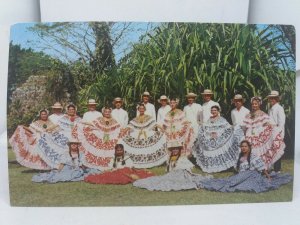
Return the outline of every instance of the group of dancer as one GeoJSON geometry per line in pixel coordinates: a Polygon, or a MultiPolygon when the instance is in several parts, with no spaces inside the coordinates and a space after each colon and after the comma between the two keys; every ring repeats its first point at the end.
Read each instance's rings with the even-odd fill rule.
{"type": "Polygon", "coordinates": [[[16,156],[16,160],[22,165],[29,168],[46,171],[33,176],[32,182],[47,182],[52,183],[64,181],[82,181],[101,184],[123,184],[132,183],[136,187],[164,191],[194,189],[203,188],[222,192],[245,191],[260,192],[274,189],[291,181],[293,177],[288,174],[281,173],[281,158],[285,150],[284,137],[285,115],[280,102],[280,97],[278,91],[272,91],[267,97],[271,106],[268,114],[261,110],[262,99],[258,97],[251,98],[251,111],[243,106],[245,99],[239,94],[235,95],[231,102],[236,106],[231,112],[232,126],[226,119],[221,116],[221,109],[219,103],[213,101],[213,90],[206,89],[202,94],[204,104],[196,103],[197,94],[191,93],[186,94],[187,104],[183,110],[178,109],[179,99],[162,95],[158,101],[161,106],[156,113],[155,106],[150,103],[151,96],[149,92],[144,92],[142,96],[142,102],[137,105],[136,117],[129,122],[128,114],[123,108],[123,100],[119,96],[113,100],[114,109],[104,106],[101,112],[97,111],[97,103],[93,98],[87,102],[88,110],[81,119],[76,113],[77,109],[74,104],[68,104],[64,115],[62,105],[58,102],[53,105],[51,116],[45,108],[39,112],[39,119],[35,121],[28,127],[19,125],[9,141],[16,156]],[[237,173],[229,178],[215,179],[210,175],[204,176],[191,172],[196,163],[204,173],[212,173],[234,169],[237,173]],[[166,164],[166,175],[158,176],[146,169],[166,164]]]}

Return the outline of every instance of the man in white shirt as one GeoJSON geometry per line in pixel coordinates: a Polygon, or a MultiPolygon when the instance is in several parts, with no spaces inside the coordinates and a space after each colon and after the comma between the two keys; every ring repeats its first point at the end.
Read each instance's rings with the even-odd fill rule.
{"type": "Polygon", "coordinates": [[[128,113],[122,108],[123,100],[119,97],[118,97],[114,99],[113,104],[116,107],[113,109],[111,114],[114,119],[120,124],[122,128],[125,128],[128,124],[128,113]]]}
{"type": "Polygon", "coordinates": [[[157,124],[161,126],[163,125],[166,114],[171,110],[171,108],[168,104],[169,100],[167,97],[168,96],[162,95],[158,101],[161,105],[161,106],[158,111],[157,116],[157,124]]]}
{"type": "Polygon", "coordinates": [[[84,113],[82,122],[91,122],[95,120],[100,117],[103,117],[102,113],[98,111],[96,111],[96,106],[97,104],[95,100],[93,99],[89,99],[88,102],[88,109],[89,111],[85,113],[84,113]]]}
{"type": "MultiPolygon", "coordinates": [[[[271,107],[268,112],[269,116],[270,116],[271,124],[280,128],[282,132],[282,137],[284,137],[285,129],[285,124],[286,116],[283,107],[279,104],[280,98],[279,92],[273,90],[267,97],[271,107]]],[[[281,168],[281,159],[280,159],[274,163],[274,171],[276,172],[280,172],[281,168]]]]}
{"type": "Polygon", "coordinates": [[[59,102],[55,102],[53,106],[51,106],[53,115],[52,113],[49,117],[49,119],[50,121],[55,124],[58,124],[58,120],[64,115],[62,112],[63,107],[62,106],[59,102]]]}
{"type": "Polygon", "coordinates": [[[211,116],[211,108],[212,106],[216,106],[220,107],[219,103],[216,102],[212,100],[213,94],[213,92],[209,89],[205,89],[203,93],[201,93],[203,98],[204,102],[202,106],[202,111],[200,115],[200,120],[202,124],[207,122],[211,116]]]}
{"type": "Polygon", "coordinates": [[[196,103],[195,102],[197,95],[193,93],[188,93],[186,96],[188,104],[184,108],[184,110],[183,110],[187,119],[187,120],[191,122],[194,129],[194,131],[197,135],[199,127],[199,126],[201,123],[200,119],[201,119],[202,108],[200,104],[196,103]]]}
{"type": "MultiPolygon", "coordinates": [[[[150,95],[150,93],[146,91],[145,91],[142,96],[142,102],[145,106],[146,108],[145,114],[146,114],[150,116],[156,120],[156,115],[155,106],[153,104],[149,103],[150,95]]],[[[137,109],[137,114],[135,115],[139,116],[139,112],[137,109]]]]}
{"type": "Polygon", "coordinates": [[[231,111],[231,115],[232,123],[234,126],[237,125],[242,125],[243,122],[246,116],[250,112],[249,109],[245,108],[243,105],[245,101],[245,99],[240,94],[236,94],[232,100],[232,102],[235,106],[235,108],[231,111]]]}

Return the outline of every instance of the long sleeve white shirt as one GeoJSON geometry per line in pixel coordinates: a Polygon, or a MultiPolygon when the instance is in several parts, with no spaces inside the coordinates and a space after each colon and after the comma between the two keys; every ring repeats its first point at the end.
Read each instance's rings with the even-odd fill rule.
{"type": "Polygon", "coordinates": [[[85,122],[91,122],[95,120],[100,117],[103,117],[102,113],[98,111],[89,111],[85,113],[84,112],[83,119],[82,121],[85,122]]]}
{"type": "Polygon", "coordinates": [[[237,125],[242,125],[244,120],[246,116],[250,112],[249,109],[248,109],[243,106],[241,106],[240,110],[237,110],[237,108],[234,108],[231,112],[231,116],[232,122],[234,126],[237,125]]]}
{"type": "Polygon", "coordinates": [[[183,110],[188,121],[189,120],[192,124],[196,124],[199,125],[200,123],[200,114],[202,111],[202,107],[201,105],[197,103],[193,103],[193,104],[186,105],[183,110]]]}
{"type": "Polygon", "coordinates": [[[113,109],[111,114],[114,119],[120,124],[122,128],[126,127],[128,124],[128,114],[126,110],[125,112],[125,110],[121,108],[120,109],[114,108],[116,109],[113,109]]]}
{"type": "Polygon", "coordinates": [[[284,135],[284,131],[286,116],[283,107],[278,103],[276,103],[269,109],[268,113],[270,117],[271,122],[272,124],[277,126],[281,128],[283,132],[283,137],[284,135]]]}
{"type": "Polygon", "coordinates": [[[168,105],[164,106],[161,106],[158,111],[157,116],[157,124],[162,125],[163,125],[166,114],[171,110],[171,107],[168,105]]]}

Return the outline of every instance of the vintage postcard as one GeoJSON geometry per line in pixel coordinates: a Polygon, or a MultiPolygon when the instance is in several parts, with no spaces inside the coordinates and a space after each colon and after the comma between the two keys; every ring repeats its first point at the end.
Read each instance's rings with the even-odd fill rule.
{"type": "Polygon", "coordinates": [[[295,28],[289,25],[192,23],[158,22],[51,22],[18,24],[12,26],[9,53],[7,115],[9,177],[11,205],[16,206],[142,206],[269,202],[291,201],[293,194],[295,119],[295,28]]]}

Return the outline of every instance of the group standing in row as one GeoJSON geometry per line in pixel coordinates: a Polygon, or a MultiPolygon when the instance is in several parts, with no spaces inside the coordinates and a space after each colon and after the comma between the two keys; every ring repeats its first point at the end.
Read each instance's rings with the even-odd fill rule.
{"type": "MultiPolygon", "coordinates": [[[[188,102],[183,111],[177,108],[180,101],[176,98],[169,98],[163,94],[158,101],[161,105],[156,114],[155,106],[149,102],[150,98],[149,92],[144,92],[142,96],[142,103],[138,104],[136,117],[128,123],[128,113],[122,108],[123,102],[121,98],[115,98],[113,103],[115,108],[104,107],[101,112],[96,111],[96,102],[92,98],[88,102],[88,111],[84,114],[82,119],[75,114],[77,110],[75,104],[69,104],[66,108],[66,114],[62,113],[62,107],[60,103],[56,103],[52,106],[53,114],[48,117],[48,110],[41,110],[39,114],[39,120],[35,121],[28,127],[18,126],[10,141],[18,162],[22,165],[33,169],[46,170],[69,171],[71,165],[75,166],[74,159],[81,161],[75,165],[86,169],[77,173],[81,175],[85,172],[105,171],[116,167],[117,157],[116,146],[122,146],[124,154],[122,156],[122,165],[135,168],[149,168],[167,163],[167,171],[183,169],[189,171],[194,166],[188,158],[192,155],[196,158],[196,162],[204,172],[212,173],[226,170],[232,167],[236,167],[241,159],[241,144],[245,139],[251,150],[251,154],[259,158],[265,171],[271,170],[273,164],[276,172],[281,170],[280,159],[284,152],[284,130],[285,116],[283,108],[279,104],[280,97],[278,91],[272,91],[268,97],[271,107],[269,115],[260,110],[262,99],[256,96],[251,99],[251,112],[243,106],[244,100],[241,95],[234,95],[233,102],[235,107],[231,112],[232,126],[220,115],[220,105],[212,100],[213,92],[207,89],[202,94],[204,102],[202,106],[195,102],[197,95],[189,92],[186,96],[188,102]],[[70,149],[71,144],[78,144],[78,153],[76,158],[70,149]]],[[[45,179],[38,175],[35,180],[45,179]]],[[[50,173],[53,181],[53,173],[50,173]]]]}

